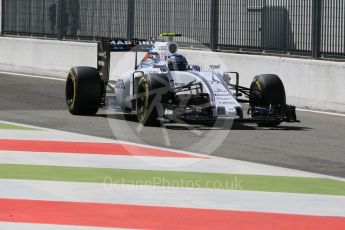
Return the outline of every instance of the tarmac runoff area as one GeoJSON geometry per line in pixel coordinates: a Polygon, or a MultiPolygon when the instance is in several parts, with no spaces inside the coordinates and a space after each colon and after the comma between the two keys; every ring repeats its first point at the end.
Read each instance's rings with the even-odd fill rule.
{"type": "Polygon", "coordinates": [[[54,130],[5,122],[0,122],[0,229],[124,229],[205,229],[209,228],[226,229],[308,229],[345,229],[345,183],[344,179],[295,170],[186,152],[140,145],[54,130]]]}

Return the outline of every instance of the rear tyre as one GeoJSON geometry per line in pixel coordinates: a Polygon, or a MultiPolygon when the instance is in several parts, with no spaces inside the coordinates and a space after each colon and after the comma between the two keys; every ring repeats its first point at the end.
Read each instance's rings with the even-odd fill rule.
{"type": "MultiPolygon", "coordinates": [[[[285,89],[283,84],[281,80],[277,75],[270,74],[260,75],[255,77],[250,87],[250,107],[259,106],[260,107],[278,106],[278,105],[282,106],[286,105],[286,98],[285,89]]],[[[264,127],[275,127],[281,124],[281,121],[269,121],[267,122],[259,122],[258,125],[264,127]]]]}
{"type": "Polygon", "coordinates": [[[71,69],[67,77],[66,86],[66,102],[70,113],[74,115],[78,115],[91,116],[96,114],[100,106],[102,94],[102,83],[101,78],[99,72],[95,68],[89,67],[76,67],[71,69]]]}

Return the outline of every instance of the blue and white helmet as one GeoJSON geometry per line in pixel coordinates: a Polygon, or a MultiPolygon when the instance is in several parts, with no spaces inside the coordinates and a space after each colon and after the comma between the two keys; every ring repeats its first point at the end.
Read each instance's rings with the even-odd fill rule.
{"type": "Polygon", "coordinates": [[[189,69],[189,65],[187,59],[182,55],[176,54],[172,54],[174,55],[169,56],[167,60],[167,64],[170,71],[184,71],[189,69]]]}

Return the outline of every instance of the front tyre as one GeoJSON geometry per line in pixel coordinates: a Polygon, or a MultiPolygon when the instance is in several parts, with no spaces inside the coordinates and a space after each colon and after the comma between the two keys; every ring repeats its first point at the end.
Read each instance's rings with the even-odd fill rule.
{"type": "Polygon", "coordinates": [[[102,83],[101,78],[99,72],[95,68],[89,67],[73,67],[70,71],[67,77],[66,86],[66,102],[70,113],[74,115],[78,115],[91,116],[96,114],[100,106],[102,94],[102,83]]]}
{"type": "Polygon", "coordinates": [[[157,103],[157,98],[155,98],[155,94],[150,95],[150,84],[148,78],[147,78],[143,76],[139,81],[137,92],[136,106],[136,110],[138,121],[142,124],[146,126],[154,126],[158,125],[158,119],[159,117],[155,103],[157,103]]]}
{"type": "MultiPolygon", "coordinates": [[[[280,78],[276,75],[270,74],[266,74],[264,75],[260,75],[255,77],[250,87],[250,105],[253,109],[253,107],[264,107],[268,108],[272,106],[286,106],[286,96],[285,89],[283,83],[280,78]]],[[[266,121],[264,122],[259,122],[258,125],[264,127],[275,127],[281,124],[281,121],[266,121]]]]}

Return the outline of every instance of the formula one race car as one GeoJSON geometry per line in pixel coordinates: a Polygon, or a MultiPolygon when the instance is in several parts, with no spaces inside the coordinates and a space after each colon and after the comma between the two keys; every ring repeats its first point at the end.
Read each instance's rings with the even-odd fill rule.
{"type": "Polygon", "coordinates": [[[297,122],[295,108],[286,104],[286,98],[284,86],[281,80],[278,76],[270,74],[259,75],[254,78],[251,86],[247,88],[239,85],[239,74],[235,72],[220,72],[218,65],[211,65],[208,71],[202,71],[200,66],[188,64],[186,58],[178,53],[178,45],[173,41],[173,37],[182,35],[173,33],[161,34],[161,39],[151,44],[146,42],[112,42],[111,51],[123,51],[144,45],[149,49],[143,60],[138,65],[136,54],[135,68],[118,77],[114,76],[105,77],[105,74],[100,74],[101,70],[89,67],[76,67],[71,69],[67,77],[66,90],[66,99],[69,110],[73,115],[95,115],[100,107],[110,108],[114,103],[107,103],[108,93],[110,89],[123,113],[135,113],[140,123],[150,126],[160,124],[167,121],[207,124],[212,124],[220,118],[232,119],[237,122],[256,123],[261,126],[277,126],[283,122],[297,122]],[[250,104],[245,118],[242,104],[250,104]],[[233,84],[232,78],[236,78],[233,84]]]}

